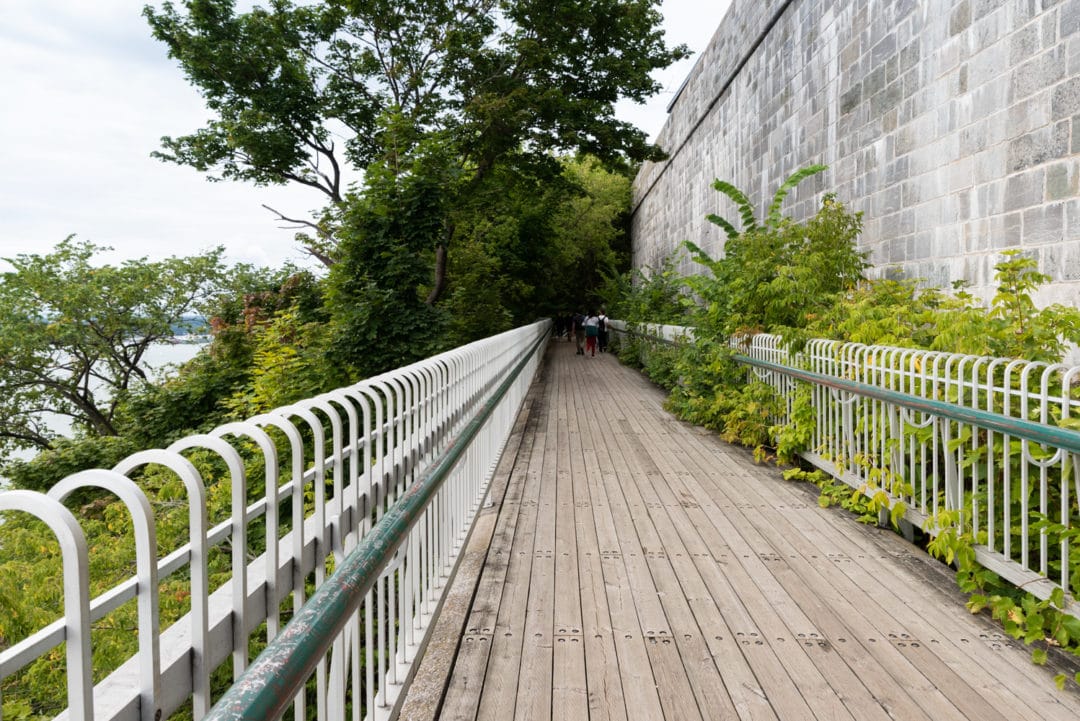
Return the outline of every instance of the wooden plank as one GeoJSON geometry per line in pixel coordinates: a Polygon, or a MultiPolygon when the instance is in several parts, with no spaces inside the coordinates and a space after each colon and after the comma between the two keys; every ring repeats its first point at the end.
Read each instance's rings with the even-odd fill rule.
{"type": "MultiPolygon", "coordinates": [[[[699,706],[723,717],[735,717],[739,705],[739,715],[749,718],[773,719],[787,704],[777,705],[765,690],[733,646],[734,638],[714,604],[698,603],[699,615],[693,612],[687,598],[687,588],[693,584],[703,585],[677,533],[663,513],[654,513],[655,503],[642,495],[642,488],[649,489],[649,480],[639,467],[622,467],[622,459],[633,458],[633,450],[621,447],[613,460],[616,470],[624,481],[623,488],[629,502],[648,509],[648,517],[638,519],[640,533],[648,538],[651,545],[646,548],[646,558],[672,629],[673,638],[683,660],[687,675],[699,706]],[[713,653],[714,648],[718,651],[726,651],[724,672],[730,678],[725,681],[713,653]]],[[[791,710],[797,710],[802,718],[810,717],[805,705],[791,704],[791,710]]]]}
{"type": "MultiPolygon", "coordinates": [[[[729,626],[739,629],[737,637],[750,664],[762,678],[771,700],[791,694],[792,679],[796,681],[799,691],[817,718],[886,718],[885,712],[853,673],[837,657],[818,665],[807,654],[800,639],[813,639],[817,630],[785,593],[774,593],[767,599],[738,562],[728,563],[726,558],[730,549],[710,523],[693,522],[686,508],[701,509],[685,490],[678,497],[670,484],[658,482],[652,486],[656,494],[655,507],[663,509],[672,533],[681,537],[686,543],[684,561],[695,565],[701,574],[703,590],[686,589],[689,596],[709,594],[717,607],[725,609],[729,626]],[[843,699],[834,689],[844,689],[843,699]],[[738,583],[738,593],[730,583],[738,583]],[[724,564],[724,573],[720,572],[720,562],[724,564]]],[[[688,570],[676,568],[685,588],[687,578],[692,578],[688,570]]],[[[783,717],[792,717],[797,711],[778,709],[783,717]]]]}
{"type": "Polygon", "coordinates": [[[553,451],[556,457],[554,523],[555,543],[553,638],[552,717],[569,721],[588,721],[590,703],[587,685],[586,650],[583,633],[581,582],[579,578],[576,509],[573,481],[572,465],[576,459],[569,451],[569,410],[566,399],[573,390],[567,387],[570,379],[564,373],[560,377],[557,423],[551,435],[555,440],[553,451]]]}
{"type": "MultiPolygon", "coordinates": [[[[653,572],[658,581],[677,641],[688,659],[700,652],[693,645],[702,640],[713,667],[690,675],[700,682],[696,690],[705,707],[734,715],[737,707],[740,718],[797,718],[808,718],[812,715],[779,660],[772,654],[771,663],[759,664],[758,675],[748,664],[735,632],[731,630],[730,619],[742,626],[749,639],[753,623],[734,594],[727,596],[729,619],[725,619],[694,564],[695,555],[686,546],[660,500],[660,492],[670,490],[645,450],[642,441],[646,437],[655,441],[654,428],[649,426],[647,417],[636,416],[637,424],[632,424],[612,413],[607,419],[609,427],[621,427],[624,432],[613,436],[621,442],[610,450],[619,476],[634,479],[637,484],[624,484],[630,493],[636,492],[663,540],[663,553],[649,553],[655,564],[653,572]],[[626,466],[622,459],[636,459],[634,467],[626,466]],[[723,694],[723,700],[715,700],[715,694],[723,694]],[[758,676],[765,673],[765,682],[758,676]]],[[[704,556],[704,545],[685,524],[682,529],[698,541],[698,553],[704,556]]],[[[761,648],[751,643],[748,650],[752,653],[761,648]]]]}
{"type": "MultiPolygon", "coordinates": [[[[673,717],[681,718],[694,715],[688,702],[683,700],[687,683],[698,708],[721,717],[735,718],[736,710],[721,678],[710,648],[697,624],[666,556],[664,541],[651,521],[648,508],[631,481],[635,472],[627,466],[625,454],[612,430],[619,427],[615,423],[600,424],[598,419],[610,406],[602,375],[587,385],[597,412],[589,417],[598,459],[605,476],[619,479],[624,503],[632,520],[650,578],[656,583],[657,598],[664,598],[660,606],[671,628],[650,634],[645,627],[650,657],[666,711],[672,703],[682,704],[673,717]],[[684,674],[678,674],[675,667],[669,666],[672,646],[679,658],[684,674]]],[[[608,495],[617,493],[612,486],[608,495]]]]}
{"type": "Polygon", "coordinates": [[[533,412],[521,438],[516,454],[520,458],[511,471],[498,513],[495,530],[490,542],[481,576],[471,603],[462,638],[439,713],[439,718],[454,720],[474,720],[478,710],[494,634],[512,552],[512,547],[528,472],[528,466],[536,436],[538,410],[533,412]],[[478,635],[488,636],[487,642],[475,642],[478,635]]]}
{"type": "MultiPolygon", "coordinates": [[[[1047,674],[1031,664],[1026,653],[999,654],[983,643],[972,647],[970,641],[998,630],[989,624],[975,624],[959,598],[949,598],[936,583],[927,588],[925,579],[909,577],[897,560],[899,555],[921,553],[891,534],[846,523],[849,519],[830,514],[814,513],[797,515],[791,521],[814,545],[831,549],[837,568],[875,600],[884,617],[894,619],[902,626],[921,630],[906,634],[900,630],[890,630],[890,637],[910,654],[912,648],[921,649],[919,656],[932,678],[963,677],[964,683],[953,682],[944,685],[962,708],[980,708],[986,700],[1010,718],[1075,718],[1075,711],[1063,705],[1047,674]],[[867,541],[892,540],[887,554],[867,554],[867,541]],[[890,568],[890,573],[881,573],[883,562],[890,568]],[[1011,679],[1008,684],[1001,684],[1001,678],[1011,679]],[[912,647],[905,638],[920,644],[912,647]],[[947,614],[941,610],[951,607],[947,614]]],[[[948,583],[951,591],[953,579],[938,577],[940,583],[948,583]]],[[[770,487],[763,484],[757,488],[763,495],[770,487]]]]}
{"type": "MultiPolygon", "coordinates": [[[[761,574],[763,578],[768,578],[768,572],[758,557],[757,552],[752,545],[741,539],[739,530],[728,521],[719,530],[719,537],[724,539],[729,545],[734,540],[738,546],[736,556],[742,558],[736,558],[749,570],[761,574]]],[[[887,694],[892,691],[901,699],[906,692],[885,674],[875,671],[879,677],[875,688],[884,688],[887,694]]],[[[697,520],[703,528],[708,528],[711,516],[708,517],[701,513],[700,507],[695,509],[692,502],[689,506],[688,513],[695,513],[699,516],[697,520]]],[[[654,448],[665,445],[659,439],[664,434],[651,428],[646,431],[651,439],[650,447],[654,448]]],[[[769,594],[770,601],[777,598],[782,598],[787,595],[782,588],[778,588],[774,582],[769,594]]],[[[872,708],[872,704],[866,704],[866,689],[860,689],[858,683],[852,689],[859,691],[865,708],[872,708]]],[[[692,498],[696,494],[685,488],[681,493],[682,498],[692,498]]],[[[854,672],[864,673],[858,669],[848,673],[849,680],[854,677],[854,672]]],[[[683,469],[683,476],[678,476],[675,480],[691,476],[683,469]]],[[[736,511],[735,506],[746,504],[729,503],[731,510],[736,511]]],[[[911,717],[919,718],[918,712],[915,708],[911,717]]],[[[672,468],[681,468],[676,462],[672,468]]],[[[677,487],[677,482],[672,484],[673,488],[677,487]]],[[[670,457],[664,461],[674,461],[670,457]]],[[[752,643],[752,647],[757,647],[757,643],[752,643]]],[[[925,718],[925,713],[920,715],[925,718]]],[[[640,415],[637,419],[640,423],[640,415]]],[[[740,594],[743,588],[739,588],[740,594]]],[[[673,426],[676,422],[672,421],[673,426]]]]}
{"type": "Polygon", "coordinates": [[[612,623],[607,601],[600,550],[591,501],[588,470],[583,450],[577,406],[564,400],[559,409],[566,409],[565,421],[559,425],[559,445],[568,455],[574,509],[575,533],[580,589],[582,632],[586,655],[585,677],[588,690],[588,713],[591,721],[626,721],[627,714],[612,623]]]}
{"type": "Polygon", "coordinates": [[[481,721],[512,718],[515,713],[523,639],[525,632],[525,615],[532,569],[533,554],[540,495],[540,477],[543,466],[547,421],[550,410],[550,396],[547,396],[539,410],[538,423],[526,473],[526,478],[514,534],[511,553],[508,559],[504,588],[490,645],[491,649],[477,716],[481,721]]]}
{"type": "Polygon", "coordinates": [[[443,718],[644,719],[720,718],[915,719],[1075,719],[1080,704],[1073,694],[1056,694],[1045,671],[1028,665],[1024,649],[998,649],[984,622],[965,613],[956,592],[942,588],[937,574],[894,538],[817,508],[809,498],[705,432],[674,420],[662,410],[663,393],[609,357],[574,357],[572,344],[555,344],[551,353],[547,386],[522,453],[528,468],[512,477],[493,537],[513,548],[501,555],[493,542],[446,695],[443,718]]]}
{"type": "MultiPolygon", "coordinates": [[[[744,501],[733,512],[749,545],[747,552],[761,553],[761,549],[769,549],[770,564],[761,572],[772,575],[792,597],[796,599],[807,615],[821,629],[824,641],[834,644],[851,668],[865,678],[869,667],[875,667],[880,677],[896,679],[907,693],[895,697],[893,703],[901,705],[889,709],[909,718],[918,713],[930,718],[964,718],[953,702],[923,672],[916,668],[889,644],[886,634],[874,624],[873,614],[865,611],[874,601],[840,575],[825,554],[820,554],[798,534],[786,528],[782,534],[777,528],[784,520],[775,515],[766,516],[746,483],[736,488],[714,477],[710,494],[725,497],[729,494],[744,501]]],[[[666,461],[676,465],[680,462],[672,455],[666,461]]],[[[871,689],[877,688],[877,682],[867,683],[871,689]]],[[[682,455],[689,463],[693,457],[682,455]]]]}
{"type": "MultiPolygon", "coordinates": [[[[583,441],[581,425],[573,425],[570,429],[571,446],[575,443],[576,433],[584,462],[584,468],[601,572],[604,584],[603,592],[609,612],[627,718],[633,721],[649,721],[664,718],[664,713],[630,582],[612,512],[605,481],[599,467],[599,463],[591,432],[583,441]]],[[[576,419],[587,418],[592,411],[591,404],[585,403],[585,393],[578,393],[573,398],[576,419]]],[[[579,381],[575,388],[584,388],[585,381],[575,374],[579,381]]]]}
{"type": "MultiPolygon", "coordinates": [[[[832,558],[837,566],[882,607],[878,617],[896,619],[908,628],[919,628],[921,633],[908,633],[901,629],[885,629],[889,638],[924,638],[923,648],[929,648],[955,673],[965,679],[964,685],[947,684],[948,693],[957,696],[957,704],[968,708],[986,697],[996,708],[1007,709],[1006,717],[1037,719],[1075,717],[1076,711],[1064,704],[1046,673],[1030,664],[1025,653],[1004,654],[995,652],[990,644],[981,644],[982,648],[956,641],[964,635],[970,642],[996,630],[967,613],[959,596],[948,596],[954,587],[952,578],[938,574],[931,581],[909,574],[909,568],[899,561],[917,554],[926,560],[917,564],[922,567],[939,565],[892,533],[855,524],[843,514],[819,512],[814,506],[801,513],[791,514],[790,522],[803,531],[811,544],[832,558]],[[876,552],[867,543],[887,545],[876,552]]],[[[799,486],[788,487],[767,476],[752,486],[762,497],[762,504],[790,505],[792,491],[798,493],[799,486]]],[[[745,462],[748,476],[761,475],[761,470],[745,462]]]]}
{"type": "Polygon", "coordinates": [[[543,454],[539,476],[539,493],[532,552],[533,556],[525,616],[524,634],[521,652],[517,694],[521,702],[517,705],[515,718],[530,721],[534,719],[551,720],[553,677],[553,642],[555,578],[556,502],[558,459],[557,435],[559,394],[557,386],[549,408],[548,421],[544,435],[543,454]]]}

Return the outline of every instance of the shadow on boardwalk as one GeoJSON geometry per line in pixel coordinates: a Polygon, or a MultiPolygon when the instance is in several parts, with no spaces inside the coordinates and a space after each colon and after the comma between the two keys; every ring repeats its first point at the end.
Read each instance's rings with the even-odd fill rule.
{"type": "Polygon", "coordinates": [[[949,570],[889,531],[859,525],[848,514],[819,508],[807,487],[783,482],[775,468],[754,465],[748,454],[672,417],[662,409],[663,393],[609,356],[582,358],[566,342],[553,342],[495,479],[401,718],[458,719],[720,719],[1073,720],[1080,718],[1080,693],[1056,691],[1051,670],[1032,665],[1028,649],[1006,637],[987,618],[968,614],[949,570]]]}

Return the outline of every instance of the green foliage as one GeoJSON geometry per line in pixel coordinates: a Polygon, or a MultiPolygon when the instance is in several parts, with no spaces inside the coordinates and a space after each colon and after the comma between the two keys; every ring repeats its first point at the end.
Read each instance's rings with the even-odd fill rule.
{"type": "Polygon", "coordinates": [[[563,178],[568,189],[562,196],[552,219],[553,236],[550,250],[540,262],[547,273],[539,283],[554,291],[548,303],[553,313],[602,305],[604,300],[595,291],[605,283],[604,279],[629,267],[630,253],[628,229],[632,175],[607,169],[593,156],[581,156],[563,161],[563,178]]]}
{"type": "Polygon", "coordinates": [[[14,461],[3,467],[2,472],[14,488],[45,492],[60,480],[70,474],[90,468],[110,468],[127,456],[143,448],[135,439],[122,436],[107,436],[76,439],[61,438],[56,440],[52,448],[43,451],[28,461],[14,461]]]}
{"type": "Polygon", "coordinates": [[[342,219],[340,261],[332,268],[328,297],[333,326],[329,353],[333,362],[354,377],[367,377],[427,357],[438,348],[445,321],[444,314],[424,301],[423,286],[432,279],[426,257],[448,230],[443,224],[449,197],[446,189],[453,175],[437,145],[430,154],[416,159],[411,172],[398,174],[381,167],[368,169],[367,192],[352,205],[342,219]]]}
{"type": "MultiPolygon", "coordinates": [[[[189,135],[163,138],[159,158],[198,169],[215,177],[263,184],[296,182],[321,191],[332,205],[312,226],[316,237],[300,236],[311,252],[331,265],[339,257],[339,244],[353,242],[338,224],[354,201],[347,191],[347,178],[381,167],[394,174],[405,172],[433,139],[444,144],[468,186],[503,166],[530,172],[551,164],[552,154],[580,151],[615,167],[663,156],[642,131],[615,117],[614,104],[623,98],[641,102],[661,89],[650,73],[688,55],[685,47],[666,47],[655,0],[564,2],[521,0],[483,3],[438,0],[299,3],[277,0],[269,8],[237,13],[232,0],[185,0],[143,10],[155,37],[164,44],[215,115],[206,126],[189,135]]],[[[431,258],[435,266],[434,299],[444,291],[443,259],[431,258]]]]}
{"type": "Polygon", "coordinates": [[[823,508],[837,506],[856,515],[861,523],[872,524],[878,522],[877,505],[863,493],[837,481],[821,470],[809,470],[799,467],[793,467],[784,471],[781,476],[786,480],[811,483],[819,488],[818,505],[823,508]]]}
{"type": "MultiPolygon", "coordinates": [[[[5,611],[0,616],[0,649],[7,648],[63,615],[63,583],[60,547],[44,524],[18,513],[7,513],[0,520],[0,548],[5,549],[0,564],[0,591],[5,611]]],[[[91,596],[99,595],[132,575],[134,568],[134,530],[126,506],[110,494],[90,491],[72,497],[67,504],[76,514],[85,533],[89,551],[91,596]]],[[[29,665],[26,669],[5,681],[3,691],[5,719],[9,712],[16,718],[54,717],[66,707],[64,648],[62,644],[29,665]]],[[[155,515],[159,558],[167,555],[188,541],[188,508],[180,480],[160,466],[149,466],[137,481],[149,499],[155,515]]],[[[137,651],[137,608],[133,599],[93,624],[91,633],[93,676],[98,682],[137,651]]],[[[207,485],[207,508],[212,524],[230,515],[231,498],[229,477],[213,454],[195,451],[189,455],[207,485]]],[[[160,581],[160,615],[162,628],[166,628],[190,610],[189,579],[182,573],[160,581]]],[[[211,551],[208,558],[212,587],[220,585],[229,576],[230,556],[228,546],[218,546],[211,551]]],[[[123,439],[96,439],[97,444],[71,447],[72,452],[102,452],[103,446],[125,455],[130,449],[119,447],[123,439]]],[[[248,452],[248,470],[254,493],[260,490],[262,458],[248,452]]],[[[256,525],[249,537],[249,553],[256,555],[264,550],[264,535],[256,525]]],[[[94,465],[111,465],[112,458],[99,458],[94,465]]],[[[71,461],[75,467],[87,462],[83,457],[71,461]]],[[[51,462],[67,460],[59,454],[51,462]]]]}
{"type": "Polygon", "coordinates": [[[1080,342],[1080,310],[1056,304],[1041,308],[1036,307],[1033,295],[1050,277],[1038,272],[1035,260],[1016,251],[1005,251],[1003,260],[995,266],[998,287],[989,304],[985,305],[960,287],[951,296],[937,289],[919,289],[915,283],[885,280],[868,282],[844,296],[806,328],[790,337],[825,337],[870,344],[906,346],[960,353],[1051,362],[1059,362],[1068,345],[1080,342]]]}
{"type": "MultiPolygon", "coordinates": [[[[767,210],[764,226],[765,230],[779,228],[782,221],[781,209],[784,200],[790,192],[803,180],[827,170],[827,166],[817,164],[802,168],[791,175],[777,190],[767,210]]],[[[742,233],[747,234],[763,229],[759,225],[751,202],[745,193],[727,181],[716,179],[713,184],[713,188],[727,196],[737,205],[743,228],[742,233]]],[[[717,214],[708,214],[707,220],[723,228],[729,239],[736,239],[741,233],[728,221],[717,214]]]]}
{"type": "Polygon", "coordinates": [[[724,245],[724,258],[713,260],[692,243],[686,243],[696,261],[707,267],[711,275],[690,277],[685,282],[701,303],[694,325],[706,332],[725,337],[763,331],[803,328],[820,314],[832,308],[838,299],[857,285],[866,266],[864,255],[855,249],[855,242],[861,230],[861,214],[852,214],[832,196],[826,196],[818,213],[805,223],[771,217],[765,226],[750,225],[750,229],[730,237],[724,245]]]}
{"type": "Polygon", "coordinates": [[[556,166],[559,175],[533,174],[522,168],[497,167],[481,182],[472,182],[468,196],[454,202],[447,299],[441,306],[451,317],[448,344],[456,345],[543,317],[566,313],[573,308],[582,308],[596,303],[593,290],[601,281],[601,274],[624,268],[628,263],[625,223],[630,200],[630,180],[625,174],[606,169],[593,157],[561,158],[556,166]]]}
{"type": "Polygon", "coordinates": [[[676,267],[676,257],[668,256],[658,269],[646,267],[628,271],[620,276],[608,276],[602,299],[606,303],[609,316],[635,324],[651,323],[664,324],[686,324],[688,319],[683,288],[683,279],[676,267]]]}
{"type": "Polygon", "coordinates": [[[507,298],[515,293],[512,282],[502,273],[499,258],[490,252],[483,241],[471,240],[459,243],[451,261],[451,290],[446,305],[450,320],[447,339],[448,345],[457,346],[496,334],[514,327],[514,317],[505,304],[507,298]]]}
{"type": "Polygon", "coordinates": [[[78,432],[96,436],[117,435],[115,417],[119,406],[131,392],[149,379],[141,364],[148,347],[171,335],[183,316],[199,309],[221,281],[220,249],[201,256],[150,262],[144,259],[127,261],[118,266],[92,264],[92,259],[102,248],[68,238],[47,255],[27,254],[7,259],[14,269],[0,276],[0,383],[5,390],[0,402],[0,454],[15,448],[50,448],[55,439],[42,420],[45,411],[69,418],[78,432]]]}
{"type": "Polygon", "coordinates": [[[328,366],[325,351],[330,327],[324,323],[300,323],[298,311],[286,310],[277,314],[254,332],[254,349],[250,383],[235,391],[231,397],[220,402],[237,419],[243,419],[308,398],[342,385],[338,376],[328,366]]]}

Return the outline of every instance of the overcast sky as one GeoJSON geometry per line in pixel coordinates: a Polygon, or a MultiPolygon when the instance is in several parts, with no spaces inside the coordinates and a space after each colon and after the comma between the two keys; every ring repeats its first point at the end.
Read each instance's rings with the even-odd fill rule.
{"type": "MultiPolygon", "coordinates": [[[[0,258],[26,253],[44,253],[70,234],[115,249],[108,259],[186,255],[224,244],[229,260],[274,265],[287,261],[309,264],[292,239],[295,231],[280,229],[263,202],[289,215],[304,215],[322,206],[323,195],[304,188],[260,188],[232,182],[210,183],[194,169],[164,163],[149,157],[163,135],[182,135],[201,127],[209,116],[198,95],[150,32],[141,14],[144,0],[0,0],[0,258]]],[[[697,54],[706,47],[731,0],[667,0],[662,4],[669,43],[685,43],[697,54]]],[[[667,69],[660,78],[666,88],[646,108],[622,103],[619,116],[634,123],[654,137],[665,121],[667,104],[692,66],[694,58],[667,69]]]]}

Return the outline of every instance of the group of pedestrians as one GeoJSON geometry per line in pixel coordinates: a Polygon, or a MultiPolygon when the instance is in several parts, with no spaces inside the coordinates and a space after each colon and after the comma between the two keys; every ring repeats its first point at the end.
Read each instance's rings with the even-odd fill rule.
{"type": "Polygon", "coordinates": [[[597,350],[602,353],[606,352],[608,341],[608,318],[602,308],[599,312],[591,311],[587,314],[579,312],[569,315],[556,318],[556,336],[575,340],[577,348],[576,355],[587,355],[595,358],[597,350]]]}

